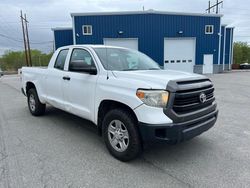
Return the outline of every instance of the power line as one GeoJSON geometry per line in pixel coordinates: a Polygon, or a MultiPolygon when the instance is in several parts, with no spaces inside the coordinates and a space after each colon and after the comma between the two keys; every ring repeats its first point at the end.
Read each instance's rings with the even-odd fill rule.
{"type": "MultiPolygon", "coordinates": [[[[0,37],[2,37],[13,41],[23,43],[22,39],[15,38],[8,36],[4,34],[1,34],[0,32],[0,37]]],[[[30,42],[30,44],[44,44],[51,43],[54,41],[43,41],[39,42],[30,42]]]]}
{"type": "Polygon", "coordinates": [[[210,13],[212,8],[213,10],[216,6],[216,14],[220,13],[219,12],[219,5],[221,4],[222,7],[223,5],[223,1],[218,2],[220,1],[218,0],[216,0],[216,4],[212,5],[211,6],[211,1],[208,2],[208,9],[206,9],[206,12],[210,13]]]}
{"type": "MultiPolygon", "coordinates": [[[[21,34],[20,29],[18,27],[14,27],[14,25],[6,24],[5,23],[7,19],[0,19],[0,24],[1,26],[0,27],[3,28],[1,29],[2,32],[0,32],[9,38],[12,38],[12,39],[8,39],[8,41],[10,41],[13,45],[20,42],[17,42],[16,40],[23,41],[21,39],[15,39],[17,35],[18,36],[17,38],[19,38],[19,34],[21,38],[21,35],[20,34],[21,34]],[[9,37],[8,35],[10,35],[9,37]],[[14,35],[15,37],[13,37],[14,35]],[[12,39],[14,39],[13,41],[12,39]]],[[[20,21],[19,21],[19,24],[20,24],[20,21]]],[[[3,37],[2,38],[3,38],[3,37]]]]}
{"type": "Polygon", "coordinates": [[[1,45],[0,46],[4,46],[8,47],[6,46],[10,47],[12,46],[15,47],[22,48],[24,47],[20,44],[10,44],[10,43],[5,41],[1,41],[1,45]]]}
{"type": "MultiPolygon", "coordinates": [[[[3,37],[8,38],[12,41],[19,42],[23,43],[23,39],[14,37],[8,35],[9,33],[13,33],[14,29],[16,32],[17,30],[19,35],[20,31],[17,29],[19,28],[13,27],[13,25],[8,24],[11,23],[20,23],[20,21],[18,22],[7,22],[2,19],[0,19],[0,30],[4,32],[0,33],[2,36],[3,37]]],[[[44,41],[30,40],[30,44],[41,44],[50,43],[54,41],[44,41]]],[[[45,29],[50,29],[51,29],[51,27],[49,28],[49,27],[45,29]]],[[[45,27],[44,28],[40,28],[40,29],[44,29],[46,28],[45,27]]],[[[30,25],[29,23],[29,27],[30,29],[30,25]]]]}
{"type": "Polygon", "coordinates": [[[12,40],[18,42],[23,42],[19,39],[13,38],[3,34],[0,34],[0,37],[6,38],[10,40],[12,40]]]}
{"type": "Polygon", "coordinates": [[[53,43],[53,41],[46,41],[42,42],[29,42],[32,44],[42,44],[53,43]]]}
{"type": "MultiPolygon", "coordinates": [[[[1,40],[1,43],[6,45],[3,46],[9,46],[9,49],[23,49],[23,46],[19,45],[24,42],[23,39],[22,39],[17,36],[20,34],[20,30],[16,27],[14,27],[13,23],[20,23],[20,21],[18,22],[10,21],[12,22],[7,22],[2,18],[4,17],[0,17],[0,31],[3,31],[1,32],[0,33],[0,38],[7,39],[5,40],[1,40]],[[13,33],[13,31],[18,31],[18,35],[16,34],[13,33]]],[[[30,44],[34,45],[35,46],[37,45],[38,48],[42,49],[46,49],[48,48],[44,46],[49,46],[54,42],[52,41],[44,41],[34,40],[30,40],[30,44]]],[[[26,47],[28,47],[27,45],[26,47]]],[[[28,29],[28,26],[27,27],[28,29]]]]}

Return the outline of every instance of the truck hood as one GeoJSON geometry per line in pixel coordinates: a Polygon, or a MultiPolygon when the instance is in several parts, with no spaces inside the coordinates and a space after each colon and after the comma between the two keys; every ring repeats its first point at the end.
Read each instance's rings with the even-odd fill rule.
{"type": "MultiPolygon", "coordinates": [[[[141,86],[142,87],[146,88],[144,87],[146,86],[149,88],[156,89],[160,89],[165,88],[169,81],[174,80],[179,80],[202,79],[207,77],[197,74],[189,73],[185,72],[170,70],[142,70],[140,71],[113,71],[114,76],[118,79],[126,80],[131,82],[131,84],[133,84],[137,85],[140,83],[144,86],[141,86]]],[[[140,86],[138,86],[136,87],[140,87],[140,86]]]]}

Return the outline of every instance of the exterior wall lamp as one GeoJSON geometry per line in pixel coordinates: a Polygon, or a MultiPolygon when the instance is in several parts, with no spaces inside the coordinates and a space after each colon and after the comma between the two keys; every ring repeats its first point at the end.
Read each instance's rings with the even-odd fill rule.
{"type": "Polygon", "coordinates": [[[118,31],[118,34],[121,35],[125,32],[122,31],[118,31]]]}

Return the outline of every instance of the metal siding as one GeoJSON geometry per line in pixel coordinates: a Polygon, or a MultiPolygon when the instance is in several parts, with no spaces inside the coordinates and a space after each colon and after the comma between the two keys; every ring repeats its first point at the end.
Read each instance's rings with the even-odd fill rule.
{"type": "Polygon", "coordinates": [[[92,16],[74,16],[75,31],[77,35],[78,33],[80,37],[76,37],[76,44],[103,44],[103,38],[138,38],[140,51],[148,55],[162,66],[163,66],[164,56],[164,38],[173,37],[196,37],[196,64],[203,64],[203,54],[214,54],[214,64],[217,64],[218,60],[219,30],[220,32],[220,17],[194,16],[174,15],[152,14],[136,14],[134,15],[114,15],[92,16]],[[93,31],[93,35],[89,36],[84,36],[82,33],[82,25],[92,25],[93,31]],[[205,35],[205,25],[214,25],[214,34],[210,35],[205,35]],[[124,33],[120,36],[117,31],[123,31],[124,33]],[[178,34],[178,31],[183,31],[183,34],[178,34]]]}
{"type": "Polygon", "coordinates": [[[72,45],[73,43],[73,30],[68,29],[66,30],[54,30],[54,35],[55,45],[55,49],[56,49],[63,46],[72,45]]]}
{"type": "Polygon", "coordinates": [[[222,26],[221,29],[221,44],[220,49],[221,47],[220,54],[221,54],[220,57],[220,64],[223,64],[224,48],[224,37],[225,31],[224,33],[225,29],[225,26],[222,26]]]}
{"type": "Polygon", "coordinates": [[[233,60],[234,54],[234,37],[233,39],[234,33],[234,28],[232,28],[231,31],[232,31],[231,34],[231,64],[235,63],[234,62],[233,60]]]}
{"type": "Polygon", "coordinates": [[[232,28],[226,28],[226,38],[225,53],[225,64],[229,64],[230,58],[230,51],[232,47],[232,41],[230,40],[231,38],[231,32],[232,28]]]}

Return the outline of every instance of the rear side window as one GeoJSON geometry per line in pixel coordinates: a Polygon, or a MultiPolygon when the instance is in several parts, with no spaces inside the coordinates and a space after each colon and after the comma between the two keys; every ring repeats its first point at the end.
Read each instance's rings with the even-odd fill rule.
{"type": "Polygon", "coordinates": [[[62,70],[64,69],[64,66],[68,52],[70,50],[66,49],[65,50],[61,50],[58,55],[55,63],[54,68],[62,70]]]}

